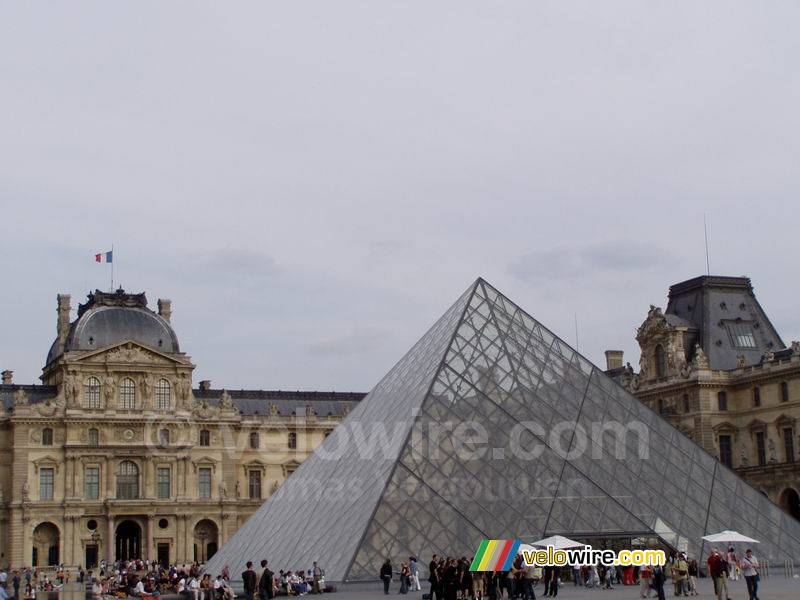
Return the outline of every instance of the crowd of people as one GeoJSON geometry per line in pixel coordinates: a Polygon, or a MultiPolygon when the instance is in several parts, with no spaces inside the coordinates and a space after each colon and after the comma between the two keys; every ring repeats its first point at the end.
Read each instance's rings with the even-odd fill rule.
{"type": "MultiPolygon", "coordinates": [[[[525,565],[522,555],[518,555],[508,571],[470,572],[471,558],[440,557],[434,554],[428,566],[429,600],[535,600],[538,591],[540,597],[557,598],[562,579],[567,570],[556,567],[538,567],[525,565]]],[[[672,586],[674,596],[698,596],[699,564],[687,554],[672,552],[664,566],[622,567],[598,565],[572,567],[573,586],[602,589],[614,589],[615,585],[638,586],[640,599],[653,598],[665,600],[668,581],[672,586]]],[[[708,572],[714,583],[714,592],[719,600],[730,600],[726,579],[736,580],[740,575],[746,579],[749,600],[758,600],[759,564],[751,549],[739,559],[731,546],[724,556],[715,548],[708,559],[708,572]]],[[[379,573],[385,595],[389,595],[392,581],[399,580],[398,594],[421,590],[417,558],[411,556],[396,569],[389,558],[384,562],[379,573]]]]}
{"type": "Polygon", "coordinates": [[[324,571],[315,560],[310,569],[280,570],[276,573],[271,570],[267,560],[262,560],[260,571],[255,570],[252,560],[247,562],[246,569],[241,575],[244,590],[245,600],[253,600],[257,592],[259,600],[273,599],[276,595],[303,596],[310,593],[315,594],[323,593],[326,589],[324,571]]]}

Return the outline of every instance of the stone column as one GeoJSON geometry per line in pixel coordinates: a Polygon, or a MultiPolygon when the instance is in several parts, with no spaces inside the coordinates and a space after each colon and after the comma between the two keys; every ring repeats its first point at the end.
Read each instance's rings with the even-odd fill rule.
{"type": "Polygon", "coordinates": [[[19,566],[31,564],[33,544],[32,541],[32,527],[29,518],[25,515],[21,515],[20,522],[23,542],[22,547],[22,557],[18,564],[19,566]]]}
{"type": "Polygon", "coordinates": [[[146,462],[146,474],[147,472],[146,480],[143,485],[144,487],[144,498],[155,498],[156,494],[155,462],[153,455],[148,455],[146,462]]]}
{"type": "Polygon", "coordinates": [[[74,495],[74,482],[75,460],[75,456],[66,456],[65,482],[64,495],[65,499],[72,498],[74,495]]]}
{"type": "Polygon", "coordinates": [[[106,475],[106,498],[110,499],[115,497],[113,486],[113,462],[111,458],[106,458],[106,467],[105,471],[106,475]]]}
{"type": "Polygon", "coordinates": [[[153,543],[154,529],[154,524],[155,514],[148,514],[147,519],[147,539],[144,548],[146,548],[146,554],[145,558],[150,560],[154,560],[155,558],[153,543]]]}
{"type": "Polygon", "coordinates": [[[106,559],[109,565],[114,563],[115,555],[115,531],[114,516],[109,514],[107,518],[108,524],[106,543],[106,559]]]}

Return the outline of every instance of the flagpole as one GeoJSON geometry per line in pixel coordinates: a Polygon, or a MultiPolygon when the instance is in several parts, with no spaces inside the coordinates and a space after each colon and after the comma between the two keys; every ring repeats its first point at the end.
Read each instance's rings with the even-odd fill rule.
{"type": "Polygon", "coordinates": [[[113,251],[114,247],[112,242],[111,259],[112,257],[111,264],[111,287],[110,292],[112,292],[113,294],[114,288],[114,258],[113,251]]]}

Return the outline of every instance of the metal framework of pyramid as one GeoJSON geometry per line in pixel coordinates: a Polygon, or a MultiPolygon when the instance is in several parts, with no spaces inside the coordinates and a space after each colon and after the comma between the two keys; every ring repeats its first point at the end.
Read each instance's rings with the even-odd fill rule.
{"type": "Polygon", "coordinates": [[[708,553],[701,536],[731,528],[760,540],[758,558],[776,561],[800,559],[800,523],[674,428],[483,280],[479,278],[381,381],[326,441],[209,561],[206,571],[216,574],[226,564],[237,577],[248,560],[268,559],[273,569],[303,569],[318,560],[330,581],[374,580],[385,557],[398,562],[413,554],[427,561],[432,554],[470,556],[483,539],[520,539],[527,542],[557,533],[571,537],[654,536],[698,558],[708,553]],[[637,435],[625,435],[623,456],[614,435],[591,436],[584,451],[571,426],[555,441],[550,432],[566,423],[579,424],[588,432],[598,423],[642,423],[648,432],[647,455],[642,456],[637,435]],[[478,422],[489,432],[485,452],[441,434],[444,422],[453,428],[467,422],[478,422]],[[388,431],[381,451],[369,453],[368,434],[378,425],[388,431]],[[528,422],[540,423],[545,435],[534,433],[528,422]],[[355,444],[358,431],[368,432],[355,444]],[[525,455],[539,448],[537,458],[525,455]]]}

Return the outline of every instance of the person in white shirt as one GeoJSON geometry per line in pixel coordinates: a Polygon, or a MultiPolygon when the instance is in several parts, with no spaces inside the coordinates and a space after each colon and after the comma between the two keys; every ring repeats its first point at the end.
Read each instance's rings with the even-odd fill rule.
{"type": "Polygon", "coordinates": [[[144,582],[140,579],[137,583],[133,591],[133,595],[141,597],[141,596],[145,595],[144,582]]]}
{"type": "Polygon", "coordinates": [[[750,600],[758,600],[758,588],[760,577],[758,572],[759,564],[751,549],[747,549],[745,557],[742,558],[740,562],[742,573],[746,581],[749,597],[750,600]]]}
{"type": "Polygon", "coordinates": [[[199,600],[200,594],[200,584],[197,577],[192,577],[189,582],[188,587],[189,592],[194,600],[199,600]]]}

